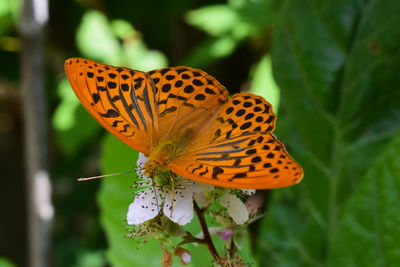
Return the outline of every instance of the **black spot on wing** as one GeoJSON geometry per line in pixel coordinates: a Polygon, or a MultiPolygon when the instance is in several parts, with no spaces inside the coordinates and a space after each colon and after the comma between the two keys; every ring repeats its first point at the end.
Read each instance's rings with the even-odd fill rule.
{"type": "Polygon", "coordinates": [[[108,109],[106,113],[103,113],[99,112],[99,115],[105,118],[112,118],[119,117],[120,115],[116,110],[112,109],[108,109]]]}
{"type": "Polygon", "coordinates": [[[218,175],[224,172],[225,171],[221,168],[217,166],[215,167],[213,167],[212,178],[213,179],[218,179],[218,175]]]}

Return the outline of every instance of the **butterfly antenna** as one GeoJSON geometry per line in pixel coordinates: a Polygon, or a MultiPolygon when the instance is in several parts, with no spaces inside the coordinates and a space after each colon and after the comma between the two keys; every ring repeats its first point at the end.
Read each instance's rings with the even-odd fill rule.
{"type": "Polygon", "coordinates": [[[89,177],[83,178],[79,178],[76,180],[80,182],[84,181],[93,180],[95,179],[108,177],[113,176],[119,175],[126,174],[134,172],[136,172],[136,170],[132,170],[130,171],[122,172],[118,173],[102,175],[89,177]]]}

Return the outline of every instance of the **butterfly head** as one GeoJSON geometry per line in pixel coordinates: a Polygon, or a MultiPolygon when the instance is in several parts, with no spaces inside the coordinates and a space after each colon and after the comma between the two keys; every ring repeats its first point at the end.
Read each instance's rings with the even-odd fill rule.
{"type": "Polygon", "coordinates": [[[162,187],[164,186],[168,186],[171,184],[171,180],[175,175],[175,174],[171,172],[168,168],[160,165],[160,163],[154,160],[149,159],[145,164],[144,167],[144,171],[147,176],[152,178],[156,186],[162,187]]]}

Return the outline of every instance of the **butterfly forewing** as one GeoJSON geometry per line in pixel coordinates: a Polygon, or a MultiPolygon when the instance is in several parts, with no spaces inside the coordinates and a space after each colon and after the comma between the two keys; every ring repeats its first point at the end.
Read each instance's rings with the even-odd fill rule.
{"type": "Polygon", "coordinates": [[[133,148],[147,155],[149,154],[157,135],[158,125],[158,117],[155,92],[147,73],[136,71],[126,68],[119,68],[80,58],[74,58],[66,61],[65,66],[66,74],[75,93],[81,102],[90,113],[100,124],[117,137],[133,148]]]}
{"type": "Polygon", "coordinates": [[[191,135],[214,116],[228,99],[228,91],[215,78],[200,70],[187,67],[172,67],[151,71],[148,73],[157,89],[157,103],[159,111],[160,139],[167,140],[177,138],[179,143],[184,142],[187,138],[183,136],[191,135]]]}

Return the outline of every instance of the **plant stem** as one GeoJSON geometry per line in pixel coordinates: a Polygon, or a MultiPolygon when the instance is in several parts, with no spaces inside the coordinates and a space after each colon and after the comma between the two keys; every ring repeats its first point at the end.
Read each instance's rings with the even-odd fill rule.
{"type": "Polygon", "coordinates": [[[195,201],[193,201],[194,207],[194,209],[196,213],[200,223],[204,237],[204,241],[206,242],[208,249],[217,263],[220,263],[220,259],[217,251],[216,250],[211,238],[210,234],[208,230],[204,216],[204,210],[199,208],[199,207],[195,201]]]}

